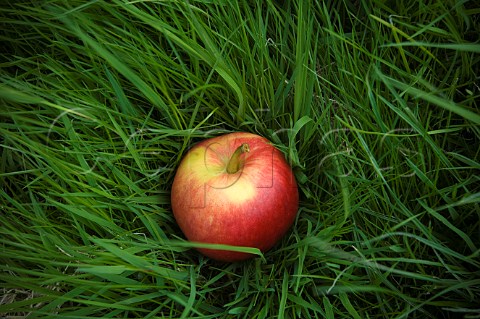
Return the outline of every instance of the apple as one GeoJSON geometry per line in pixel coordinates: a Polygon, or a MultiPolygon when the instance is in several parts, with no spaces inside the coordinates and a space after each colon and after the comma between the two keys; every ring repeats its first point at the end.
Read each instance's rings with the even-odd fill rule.
{"type": "MultiPolygon", "coordinates": [[[[299,197],[297,185],[293,172],[282,153],[265,138],[251,133],[236,132],[204,140],[191,148],[182,160],[176,172],[171,191],[171,201],[174,217],[187,239],[193,242],[255,247],[264,252],[273,247],[291,227],[297,214],[299,197]]],[[[215,260],[231,262],[243,260],[253,257],[253,254],[226,250],[199,248],[200,252],[215,260]]]]}

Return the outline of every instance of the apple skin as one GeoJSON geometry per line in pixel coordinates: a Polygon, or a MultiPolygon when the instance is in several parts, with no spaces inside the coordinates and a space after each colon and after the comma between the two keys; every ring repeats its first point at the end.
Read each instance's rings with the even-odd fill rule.
{"type": "MultiPolygon", "coordinates": [[[[299,194],[294,175],[283,154],[266,139],[253,133],[236,132],[204,140],[193,147],[182,160],[177,170],[171,190],[171,203],[175,219],[188,240],[194,242],[232,245],[239,246],[255,247],[264,252],[273,247],[285,234],[294,222],[298,210],[299,194]],[[237,173],[227,173],[226,166],[237,148],[246,142],[250,151],[242,153],[239,158],[240,168],[237,173]]],[[[200,248],[199,251],[210,258],[221,261],[232,262],[248,259],[255,256],[247,253],[200,248]]]]}

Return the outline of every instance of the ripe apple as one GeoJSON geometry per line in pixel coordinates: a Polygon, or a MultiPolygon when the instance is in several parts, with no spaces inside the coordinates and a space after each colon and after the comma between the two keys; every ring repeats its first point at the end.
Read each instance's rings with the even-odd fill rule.
{"type": "MultiPolygon", "coordinates": [[[[188,240],[194,242],[255,247],[263,252],[269,250],[287,231],[293,223],[297,213],[299,197],[296,181],[291,169],[281,152],[277,149],[265,138],[251,133],[237,132],[208,139],[196,144],[183,158],[176,173],[171,192],[171,203],[175,219],[188,240]]],[[[200,252],[216,260],[233,262],[250,258],[255,256],[247,253],[201,248],[200,252]]]]}

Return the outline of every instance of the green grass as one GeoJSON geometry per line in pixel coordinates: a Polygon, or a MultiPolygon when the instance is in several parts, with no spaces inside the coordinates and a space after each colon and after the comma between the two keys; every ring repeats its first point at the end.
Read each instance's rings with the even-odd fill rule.
{"type": "Polygon", "coordinates": [[[1,42],[0,71],[0,316],[43,318],[480,318],[480,158],[480,81],[480,8],[471,1],[199,1],[9,1],[0,7],[1,42]],[[249,131],[267,137],[284,153],[294,168],[301,196],[299,215],[290,231],[276,247],[259,258],[232,264],[215,262],[199,255],[184,238],[172,215],[169,200],[172,181],[180,159],[195,142],[231,131],[249,131]]]}

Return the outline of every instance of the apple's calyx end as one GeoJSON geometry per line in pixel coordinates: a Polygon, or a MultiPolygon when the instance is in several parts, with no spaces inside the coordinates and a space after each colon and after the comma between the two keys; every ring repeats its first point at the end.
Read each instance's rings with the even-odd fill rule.
{"type": "Polygon", "coordinates": [[[240,156],[244,153],[248,153],[250,150],[249,146],[247,143],[243,143],[237,148],[230,158],[226,168],[226,172],[230,174],[234,174],[238,172],[240,170],[241,166],[240,156]]]}

